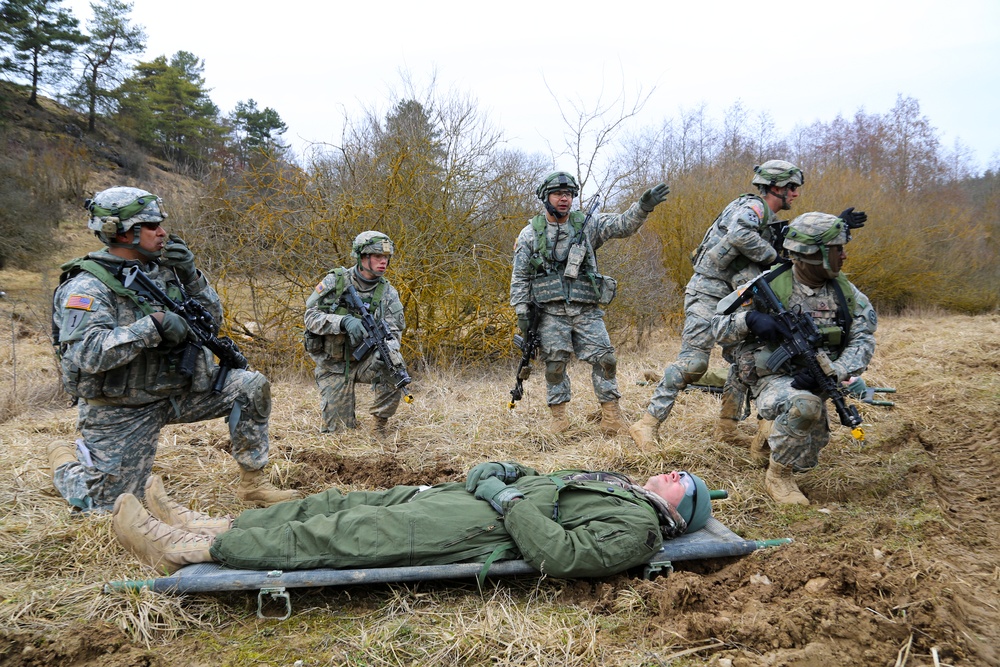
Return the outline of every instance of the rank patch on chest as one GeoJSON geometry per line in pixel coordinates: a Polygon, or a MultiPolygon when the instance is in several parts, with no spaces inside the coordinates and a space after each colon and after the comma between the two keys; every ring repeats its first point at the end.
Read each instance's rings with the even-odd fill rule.
{"type": "Polygon", "coordinates": [[[94,298],[85,295],[71,294],[64,305],[64,308],[90,311],[94,302],[94,298]]]}

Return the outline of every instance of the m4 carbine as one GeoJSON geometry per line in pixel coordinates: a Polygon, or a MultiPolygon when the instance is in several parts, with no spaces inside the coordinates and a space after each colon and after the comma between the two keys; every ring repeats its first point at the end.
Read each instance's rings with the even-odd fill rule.
{"type": "MultiPolygon", "coordinates": [[[[390,376],[383,378],[396,388],[401,390],[413,381],[405,369],[401,355],[389,347],[387,341],[394,337],[384,320],[376,320],[369,310],[368,304],[364,303],[353,285],[348,285],[344,292],[344,298],[350,310],[357,312],[366,331],[366,335],[361,344],[352,352],[352,358],[356,361],[360,361],[374,348],[378,353],[390,376]]],[[[413,403],[413,395],[404,391],[403,400],[407,403],[413,403]]]]}
{"type": "Polygon", "coordinates": [[[522,354],[516,373],[515,386],[510,390],[511,399],[508,404],[508,408],[512,410],[516,406],[516,402],[523,398],[523,381],[531,375],[531,362],[537,356],[537,352],[540,346],[540,337],[537,331],[541,317],[541,309],[532,302],[529,306],[529,325],[525,337],[514,335],[514,342],[522,354]]]}
{"type": "Polygon", "coordinates": [[[229,371],[234,368],[244,370],[250,366],[234,341],[228,337],[217,337],[218,326],[213,317],[203,305],[195,299],[184,297],[182,301],[175,301],[162,290],[136,265],[124,270],[123,284],[126,288],[135,291],[139,297],[173,312],[184,318],[197,339],[197,344],[189,342],[184,349],[179,366],[180,373],[189,377],[193,374],[195,362],[200,348],[208,348],[219,359],[219,367],[212,386],[212,392],[220,393],[225,385],[229,371]]]}
{"type": "Polygon", "coordinates": [[[778,320],[783,325],[785,340],[770,356],[766,364],[771,371],[791,373],[794,367],[804,367],[819,388],[820,392],[832,400],[842,425],[850,427],[852,436],[863,444],[865,431],[861,428],[862,419],[856,407],[848,404],[845,399],[848,392],[838,381],[826,351],[821,348],[822,336],[810,314],[798,309],[795,313],[786,309],[773,291],[767,279],[768,272],[759,276],[741,293],[740,297],[733,305],[733,310],[751,296],[778,320]]]}

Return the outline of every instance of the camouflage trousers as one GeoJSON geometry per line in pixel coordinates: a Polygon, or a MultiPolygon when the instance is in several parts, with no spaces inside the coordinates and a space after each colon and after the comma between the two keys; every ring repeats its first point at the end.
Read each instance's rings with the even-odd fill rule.
{"type": "Polygon", "coordinates": [[[151,473],[160,431],[167,424],[190,423],[226,416],[230,429],[231,454],[243,470],[258,470],[268,463],[269,437],[270,385],[264,376],[256,372],[234,369],[229,374],[222,392],[189,393],[140,406],[120,406],[80,403],[78,423],[82,438],[77,441],[78,461],[63,464],[54,473],[53,482],[58,492],[75,508],[86,511],[101,510],[110,511],[119,494],[130,493],[143,498],[145,483],[151,473]]]}
{"type": "Polygon", "coordinates": [[[538,328],[541,344],[541,357],[546,365],[545,376],[547,387],[547,405],[554,405],[567,402],[571,399],[571,384],[566,369],[572,354],[582,361],[589,363],[592,367],[591,379],[597,400],[602,403],[621,398],[616,379],[616,360],[613,347],[603,319],[603,310],[595,308],[584,311],[577,315],[555,315],[543,312],[538,328]]]}
{"type": "Polygon", "coordinates": [[[792,388],[793,377],[782,375],[773,375],[762,378],[753,388],[759,415],[768,420],[774,420],[768,440],[773,459],[783,465],[791,465],[796,470],[806,470],[815,467],[818,463],[820,450],[828,444],[830,437],[828,416],[824,400],[811,392],[792,388]]]}
{"type": "MultiPolygon", "coordinates": [[[[681,349],[675,362],[665,368],[663,375],[656,387],[646,410],[661,423],[668,418],[678,394],[690,384],[697,382],[708,370],[711,352],[716,342],[712,329],[712,321],[719,298],[696,292],[687,292],[685,296],[685,323],[683,328],[681,349]]],[[[741,418],[747,389],[739,380],[735,372],[731,369],[723,389],[721,417],[737,420],[741,418]]]]}
{"type": "Polygon", "coordinates": [[[359,362],[339,362],[323,361],[317,364],[314,373],[321,396],[321,408],[324,425],[322,432],[335,432],[357,427],[355,384],[360,383],[371,383],[375,397],[369,413],[374,416],[387,419],[396,413],[403,394],[402,390],[395,389],[393,384],[381,382],[381,375],[387,367],[372,353],[359,362]]]}

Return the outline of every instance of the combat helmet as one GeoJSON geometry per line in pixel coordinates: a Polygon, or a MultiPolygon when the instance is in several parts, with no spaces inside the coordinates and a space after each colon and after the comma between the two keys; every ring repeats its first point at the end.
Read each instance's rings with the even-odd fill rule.
{"type": "Polygon", "coordinates": [[[372,230],[368,230],[357,235],[353,242],[351,255],[360,267],[360,264],[362,255],[371,254],[383,254],[391,257],[394,253],[394,246],[390,238],[384,233],[372,230]]]}
{"type": "Polygon", "coordinates": [[[158,256],[159,252],[151,253],[139,248],[140,236],[137,232],[134,236],[131,244],[115,243],[113,237],[125,233],[136,226],[148,222],[163,222],[168,216],[159,197],[147,191],[134,187],[119,186],[104,190],[84,202],[84,207],[90,214],[88,226],[102,242],[111,247],[133,247],[145,256],[158,256]]]}
{"type": "Polygon", "coordinates": [[[782,246],[791,252],[794,258],[811,263],[805,256],[814,254],[818,252],[822,254],[824,268],[830,270],[828,246],[845,245],[849,242],[850,238],[847,224],[840,218],[834,215],[820,212],[808,212],[797,217],[790,222],[782,246]]]}
{"type": "Polygon", "coordinates": [[[579,186],[575,178],[567,172],[561,171],[557,171],[548,175],[536,189],[536,195],[543,203],[547,212],[554,217],[558,217],[557,211],[549,202],[548,197],[553,192],[563,190],[569,190],[575,199],[579,193],[579,186]]]}
{"type": "Polygon", "coordinates": [[[804,175],[801,169],[789,162],[782,160],[769,160],[760,165],[754,167],[754,176],[751,184],[762,186],[784,187],[791,184],[801,187],[804,183],[804,175]]]}

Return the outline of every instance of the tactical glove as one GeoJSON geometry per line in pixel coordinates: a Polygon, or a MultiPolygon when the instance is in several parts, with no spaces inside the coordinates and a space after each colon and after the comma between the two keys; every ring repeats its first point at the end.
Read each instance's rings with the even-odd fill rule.
{"type": "Polygon", "coordinates": [[[791,386],[794,389],[816,392],[819,388],[819,384],[811,374],[806,371],[801,371],[794,374],[791,386]]]}
{"type": "Polygon", "coordinates": [[[530,320],[528,314],[518,315],[517,320],[517,326],[521,333],[522,337],[526,338],[528,334],[529,326],[530,328],[530,320]]]}
{"type": "Polygon", "coordinates": [[[468,473],[466,485],[466,490],[471,493],[475,491],[480,481],[492,477],[494,477],[506,483],[511,483],[523,476],[524,471],[521,467],[514,463],[504,462],[489,462],[476,465],[468,473]]]}
{"type": "Polygon", "coordinates": [[[849,394],[857,398],[862,399],[864,398],[868,387],[862,377],[858,376],[850,379],[850,382],[846,383],[846,388],[849,394]]]}
{"type": "Polygon", "coordinates": [[[162,345],[169,348],[175,347],[189,338],[193,333],[187,321],[181,316],[173,312],[166,311],[162,313],[162,319],[158,328],[160,332],[162,340],[162,345]]]}
{"type": "Polygon", "coordinates": [[[342,319],[340,325],[342,330],[348,334],[350,344],[352,348],[358,346],[363,342],[366,332],[363,323],[359,318],[349,315],[345,315],[342,319]]]}
{"type": "Polygon", "coordinates": [[[868,218],[864,211],[855,211],[854,207],[850,207],[841,212],[838,217],[842,219],[847,225],[849,229],[855,229],[863,227],[868,218]]]}
{"type": "Polygon", "coordinates": [[[489,502],[494,509],[501,514],[505,514],[517,499],[524,499],[524,494],[516,488],[508,485],[496,477],[487,477],[478,483],[475,490],[475,498],[489,502]]]}
{"type": "Polygon", "coordinates": [[[652,212],[655,207],[664,201],[669,193],[669,186],[665,183],[661,183],[644,192],[639,200],[640,208],[644,211],[648,213],[652,212]]]}
{"type": "Polygon", "coordinates": [[[746,316],[746,324],[750,331],[756,335],[759,339],[777,343],[782,341],[789,336],[790,333],[784,323],[777,319],[772,315],[755,311],[749,311],[746,316]]]}
{"type": "Polygon", "coordinates": [[[161,254],[160,263],[173,269],[178,278],[185,286],[197,280],[197,273],[194,263],[194,255],[183,240],[178,235],[170,234],[161,254]]]}

